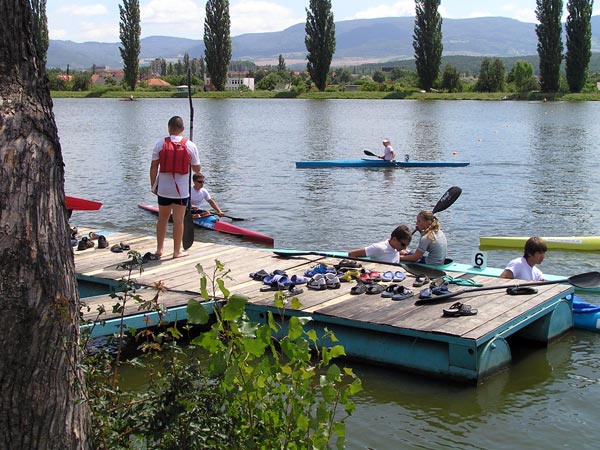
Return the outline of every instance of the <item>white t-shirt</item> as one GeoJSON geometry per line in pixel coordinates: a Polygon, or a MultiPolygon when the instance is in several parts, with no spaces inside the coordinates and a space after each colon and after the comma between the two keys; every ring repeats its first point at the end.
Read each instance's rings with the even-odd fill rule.
{"type": "Polygon", "coordinates": [[[198,191],[192,186],[191,193],[191,205],[201,209],[202,202],[206,201],[211,200],[211,197],[207,189],[201,187],[198,191]]]}
{"type": "MultiPolygon", "coordinates": [[[[161,173],[159,168],[159,182],[157,194],[162,197],[176,199],[184,199],[190,197],[189,185],[190,183],[188,174],[182,174],[166,172],[161,173]]],[[[190,165],[199,165],[200,163],[198,150],[195,144],[187,139],[186,146],[190,159],[190,165]]],[[[152,156],[152,161],[160,160],[159,155],[164,143],[164,137],[155,144],[152,156]]],[[[184,137],[171,135],[170,138],[172,142],[180,142],[184,137]]]]}
{"type": "Polygon", "coordinates": [[[366,256],[376,261],[386,262],[391,263],[398,263],[400,255],[398,251],[389,244],[389,239],[378,243],[372,244],[365,248],[365,252],[366,256]]]}
{"type": "Polygon", "coordinates": [[[510,261],[505,268],[511,271],[514,279],[534,281],[541,281],[543,277],[541,270],[536,267],[531,267],[523,256],[510,261]]]}
{"type": "Polygon", "coordinates": [[[394,159],[393,154],[394,151],[392,146],[390,145],[386,146],[385,145],[384,154],[384,160],[388,161],[392,161],[394,159]]]}

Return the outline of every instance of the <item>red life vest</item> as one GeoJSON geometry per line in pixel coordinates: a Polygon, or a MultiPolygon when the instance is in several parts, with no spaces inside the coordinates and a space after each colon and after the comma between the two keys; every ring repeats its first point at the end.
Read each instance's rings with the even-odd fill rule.
{"type": "Polygon", "coordinates": [[[187,174],[189,172],[190,160],[190,156],[186,148],[187,138],[182,138],[181,142],[175,142],[171,141],[170,137],[166,137],[161,150],[159,153],[159,158],[160,172],[164,173],[167,172],[183,174],[187,174]]]}

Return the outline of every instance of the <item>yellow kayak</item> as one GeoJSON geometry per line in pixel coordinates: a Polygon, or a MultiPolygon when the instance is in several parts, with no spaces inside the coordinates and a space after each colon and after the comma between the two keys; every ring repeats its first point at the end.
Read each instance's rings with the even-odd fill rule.
{"type": "MultiPolygon", "coordinates": [[[[579,251],[600,251],[600,236],[567,236],[563,237],[542,237],[546,242],[549,249],[555,249],[579,251]]],[[[529,237],[480,237],[480,246],[481,250],[497,248],[508,248],[513,249],[518,248],[522,249],[526,241],[529,237]]]]}

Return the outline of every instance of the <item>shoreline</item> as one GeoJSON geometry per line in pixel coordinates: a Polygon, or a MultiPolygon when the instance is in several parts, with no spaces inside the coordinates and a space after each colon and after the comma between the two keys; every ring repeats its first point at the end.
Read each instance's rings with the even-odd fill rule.
{"type": "MultiPolygon", "coordinates": [[[[198,98],[216,99],[223,98],[248,99],[341,99],[364,100],[451,100],[510,101],[600,101],[600,91],[579,93],[567,93],[545,94],[538,92],[532,92],[519,94],[506,92],[496,92],[492,93],[476,92],[444,93],[438,92],[424,93],[419,91],[411,90],[407,91],[379,92],[361,91],[345,92],[341,91],[321,92],[307,92],[301,93],[285,91],[253,91],[243,92],[235,91],[213,92],[194,92],[191,97],[198,98]]],[[[136,100],[147,98],[187,98],[187,93],[167,91],[138,91],[134,93],[126,91],[51,91],[51,98],[110,98],[126,100],[133,94],[136,100]]]]}

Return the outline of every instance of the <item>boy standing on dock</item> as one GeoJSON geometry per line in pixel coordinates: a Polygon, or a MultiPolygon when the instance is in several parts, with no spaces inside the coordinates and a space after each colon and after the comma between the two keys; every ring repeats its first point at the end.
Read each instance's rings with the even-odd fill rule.
{"type": "Polygon", "coordinates": [[[157,246],[156,255],[162,257],[169,218],[173,216],[173,239],[174,243],[173,258],[183,257],[189,255],[181,250],[184,228],[183,221],[190,192],[189,181],[188,177],[190,165],[194,173],[198,173],[201,169],[198,150],[195,144],[183,137],[184,125],[182,118],[178,116],[172,116],[168,123],[169,136],[158,141],[154,147],[150,169],[150,182],[152,186],[158,181],[158,187],[157,191],[159,210],[159,215],[156,228],[157,234],[157,246]]]}

